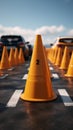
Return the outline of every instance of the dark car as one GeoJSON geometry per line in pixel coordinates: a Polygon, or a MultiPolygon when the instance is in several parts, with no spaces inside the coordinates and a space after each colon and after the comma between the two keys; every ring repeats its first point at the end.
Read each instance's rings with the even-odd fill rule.
{"type": "Polygon", "coordinates": [[[33,55],[32,54],[33,48],[31,44],[27,44],[29,49],[29,56],[33,55]]]}
{"type": "Polygon", "coordinates": [[[26,43],[24,39],[22,36],[18,35],[2,35],[0,41],[0,57],[2,55],[3,47],[4,46],[6,46],[8,51],[8,55],[10,51],[10,48],[15,48],[13,49],[18,48],[18,51],[21,47],[23,49],[24,57],[26,61],[29,57],[29,49],[26,45],[27,41],[26,43]]]}

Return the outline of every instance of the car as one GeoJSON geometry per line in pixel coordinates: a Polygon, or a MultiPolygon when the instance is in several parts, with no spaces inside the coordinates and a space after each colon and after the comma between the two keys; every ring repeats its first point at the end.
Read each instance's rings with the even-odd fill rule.
{"type": "Polygon", "coordinates": [[[27,44],[27,45],[29,49],[29,56],[31,57],[33,50],[33,48],[31,44],[27,44]]]}
{"type": "Polygon", "coordinates": [[[20,35],[2,35],[0,39],[0,57],[1,57],[4,45],[5,46],[6,46],[8,51],[8,55],[10,51],[10,48],[15,48],[13,49],[18,48],[18,52],[21,47],[23,50],[23,52],[25,60],[28,60],[29,58],[29,49],[26,45],[26,43],[29,43],[24,41],[26,40],[20,35]]]}
{"type": "Polygon", "coordinates": [[[65,37],[58,37],[54,43],[55,44],[51,44],[53,49],[54,48],[57,47],[55,46],[63,48],[64,50],[65,46],[66,46],[70,48],[72,51],[73,49],[73,37],[67,36],[63,36],[65,37]]]}

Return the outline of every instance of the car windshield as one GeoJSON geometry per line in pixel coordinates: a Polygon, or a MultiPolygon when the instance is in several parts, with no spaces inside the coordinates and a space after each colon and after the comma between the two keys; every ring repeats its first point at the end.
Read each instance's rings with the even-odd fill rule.
{"type": "Polygon", "coordinates": [[[20,36],[3,36],[1,37],[1,41],[15,42],[13,41],[18,42],[22,41],[22,38],[20,36]]]}
{"type": "Polygon", "coordinates": [[[1,43],[2,41],[4,45],[9,46],[16,46],[21,42],[25,42],[23,38],[20,36],[13,35],[15,36],[10,35],[6,35],[1,37],[1,43]]]}
{"type": "Polygon", "coordinates": [[[62,38],[64,39],[60,39],[59,42],[68,43],[73,43],[73,38],[62,38]]]}

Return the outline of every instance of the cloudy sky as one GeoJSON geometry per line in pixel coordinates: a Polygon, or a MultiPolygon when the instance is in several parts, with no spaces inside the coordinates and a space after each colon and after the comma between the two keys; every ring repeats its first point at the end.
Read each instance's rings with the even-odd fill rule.
{"type": "Polygon", "coordinates": [[[51,42],[55,42],[53,41],[57,38],[56,37],[60,36],[73,35],[73,0],[0,0],[0,36],[6,34],[17,34],[22,35],[25,39],[27,41],[29,40],[31,44],[34,44],[35,35],[38,34],[42,34],[43,44],[48,44],[51,42]]]}

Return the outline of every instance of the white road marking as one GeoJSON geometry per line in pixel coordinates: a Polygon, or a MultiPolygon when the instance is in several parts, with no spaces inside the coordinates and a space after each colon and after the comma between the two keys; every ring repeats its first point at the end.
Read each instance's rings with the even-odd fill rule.
{"type": "Polygon", "coordinates": [[[22,79],[25,80],[27,79],[28,74],[25,74],[22,79]]]}
{"type": "Polygon", "coordinates": [[[0,76],[0,79],[3,79],[7,77],[9,75],[7,74],[2,75],[4,76],[0,76]]]}
{"type": "Polygon", "coordinates": [[[30,65],[28,63],[24,65],[27,67],[30,65]]]}
{"type": "Polygon", "coordinates": [[[7,104],[7,107],[16,107],[17,104],[21,93],[22,93],[23,90],[15,90],[15,91],[11,97],[7,104]]]}
{"type": "Polygon", "coordinates": [[[49,64],[48,62],[48,66],[51,66],[50,62],[49,64]]]}
{"type": "MultiPolygon", "coordinates": [[[[59,79],[59,78],[58,74],[52,74],[52,77],[55,79],[59,79]]],[[[22,79],[24,80],[28,80],[27,79],[28,74],[25,74],[22,79]]]]}
{"type": "Polygon", "coordinates": [[[10,71],[11,71],[15,69],[15,67],[12,67],[7,70],[10,71]]]}
{"type": "Polygon", "coordinates": [[[27,69],[29,72],[30,67],[28,67],[27,69]]]}
{"type": "Polygon", "coordinates": [[[65,89],[58,89],[58,91],[62,99],[65,106],[73,106],[73,102],[69,95],[65,89]]]}
{"type": "Polygon", "coordinates": [[[58,79],[59,79],[59,75],[57,74],[52,74],[53,78],[58,79]]]}
{"type": "Polygon", "coordinates": [[[53,67],[50,67],[50,70],[54,70],[53,67]]]}

